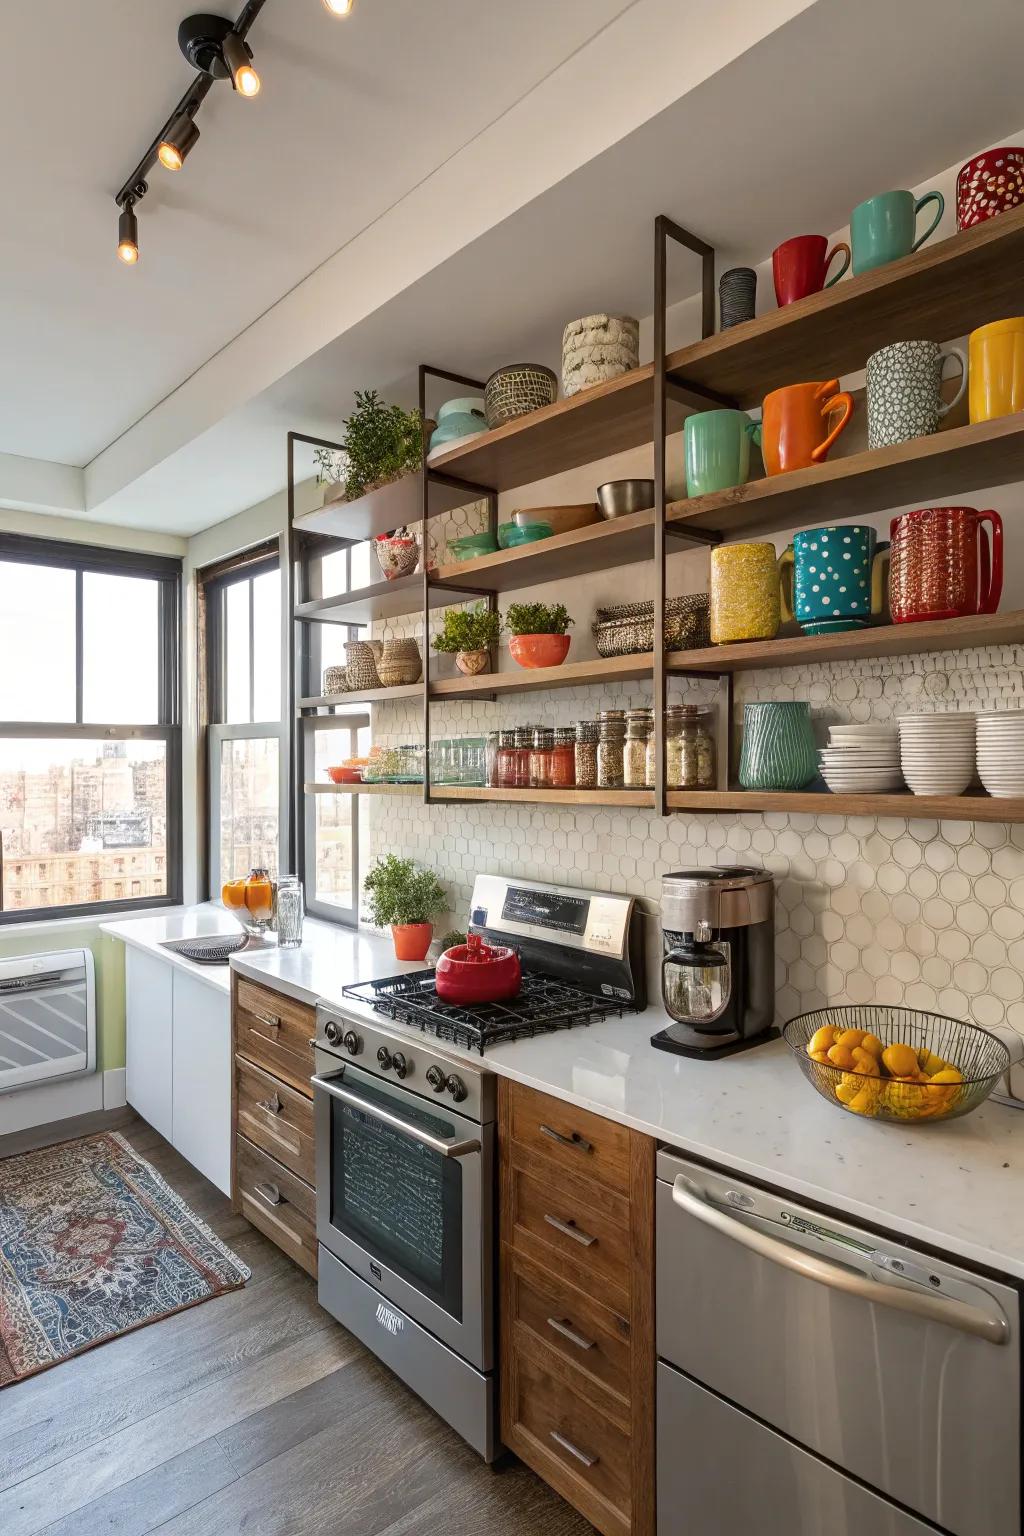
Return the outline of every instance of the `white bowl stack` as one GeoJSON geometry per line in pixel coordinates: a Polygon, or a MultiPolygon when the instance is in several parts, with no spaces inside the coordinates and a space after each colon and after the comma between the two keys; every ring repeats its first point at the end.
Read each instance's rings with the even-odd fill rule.
{"type": "Polygon", "coordinates": [[[977,715],[976,732],[977,769],[983,786],[992,796],[1004,798],[1024,795],[1024,710],[1008,710],[977,715]]]}
{"type": "Polygon", "coordinates": [[[915,795],[961,795],[970,787],[975,773],[975,714],[967,712],[902,715],[898,720],[901,768],[906,782],[915,795]]]}
{"type": "Polygon", "coordinates": [[[820,750],[821,775],[832,793],[859,794],[887,793],[902,789],[903,779],[900,768],[898,736],[895,726],[874,723],[834,725],[830,727],[829,745],[820,750]]]}

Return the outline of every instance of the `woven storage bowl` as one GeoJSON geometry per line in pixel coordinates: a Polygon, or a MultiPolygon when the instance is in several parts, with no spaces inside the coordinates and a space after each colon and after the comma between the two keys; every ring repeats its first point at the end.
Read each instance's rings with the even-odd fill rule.
{"type": "Polygon", "coordinates": [[[416,641],[412,638],[384,641],[383,651],[377,663],[377,670],[383,687],[405,686],[417,682],[422,674],[422,661],[416,641]]]}
{"type": "MultiPolygon", "coordinates": [[[[654,650],[654,602],[648,601],[598,609],[592,631],[598,653],[602,658],[645,653],[654,650]]],[[[676,650],[702,647],[709,644],[708,611],[708,594],[693,594],[665,601],[665,649],[676,650]]]]}
{"type": "Polygon", "coordinates": [[[511,420],[553,403],[557,397],[558,381],[552,370],[540,364],[522,363],[507,366],[495,371],[485,383],[485,404],[487,425],[492,430],[511,420]]]}
{"type": "Polygon", "coordinates": [[[336,666],[326,668],[323,674],[322,685],[324,695],[340,694],[349,691],[348,670],[346,666],[336,666]]]}

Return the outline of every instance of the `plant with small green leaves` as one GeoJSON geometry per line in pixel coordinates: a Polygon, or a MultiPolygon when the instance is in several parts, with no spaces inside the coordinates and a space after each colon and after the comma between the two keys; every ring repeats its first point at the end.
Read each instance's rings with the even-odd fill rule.
{"type": "Polygon", "coordinates": [[[355,391],[356,408],[344,423],[345,493],[350,500],[361,496],[368,488],[394,480],[420,467],[424,426],[419,410],[407,411],[396,405],[387,405],[375,390],[355,391]]]}
{"type": "Polygon", "coordinates": [[[458,946],[464,946],[467,941],[467,933],[452,929],[443,936],[439,942],[439,948],[442,953],[451,948],[458,946]]]}
{"type": "Polygon", "coordinates": [[[509,633],[515,636],[540,634],[563,635],[574,622],[563,604],[523,603],[512,603],[504,616],[504,623],[509,633]]]}
{"type": "Polygon", "coordinates": [[[433,648],[440,653],[453,653],[492,650],[497,645],[501,629],[501,621],[498,613],[489,610],[483,601],[467,609],[449,608],[445,610],[442,628],[432,641],[433,648]]]}
{"type": "Polygon", "coordinates": [[[413,860],[389,854],[379,858],[363,880],[363,890],[368,898],[367,915],[371,925],[382,928],[394,925],[429,923],[435,915],[447,909],[447,895],[433,871],[416,866],[413,860]]]}

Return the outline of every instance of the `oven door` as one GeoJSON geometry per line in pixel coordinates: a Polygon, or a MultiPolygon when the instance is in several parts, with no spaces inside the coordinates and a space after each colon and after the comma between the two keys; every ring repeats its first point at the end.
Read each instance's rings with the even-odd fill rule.
{"type": "Polygon", "coordinates": [[[384,1080],[319,1049],[314,1087],[316,1128],[317,1228],[319,1242],[370,1285],[482,1372],[493,1366],[493,1213],[494,1125],[477,1125],[450,1107],[429,1103],[394,1081],[384,1080]]]}

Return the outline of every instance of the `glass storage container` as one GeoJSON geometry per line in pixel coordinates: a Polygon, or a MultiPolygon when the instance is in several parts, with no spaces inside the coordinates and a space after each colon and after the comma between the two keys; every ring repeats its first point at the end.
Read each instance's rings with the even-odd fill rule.
{"type": "Polygon", "coordinates": [[[296,948],[301,946],[304,914],[303,887],[297,877],[289,875],[279,878],[277,894],[277,939],[279,948],[296,948]]]}
{"type": "Polygon", "coordinates": [[[499,733],[497,760],[497,788],[516,788],[516,769],[517,765],[516,744],[516,732],[512,730],[504,730],[499,733]]]}
{"type": "Polygon", "coordinates": [[[488,787],[497,787],[500,781],[498,765],[499,757],[500,737],[501,733],[497,731],[492,731],[487,734],[485,748],[485,782],[488,787]]]}
{"type": "Polygon", "coordinates": [[[567,788],[574,787],[576,783],[575,764],[576,730],[571,727],[559,727],[554,731],[554,742],[550,759],[550,784],[552,788],[567,788]]]}
{"type": "Polygon", "coordinates": [[[531,788],[544,789],[551,787],[551,757],[553,748],[554,734],[552,728],[538,727],[533,730],[529,769],[529,784],[531,788]]]}
{"type": "Polygon", "coordinates": [[[619,788],[623,787],[624,763],[624,749],[626,730],[625,713],[620,710],[604,710],[600,716],[600,734],[597,757],[597,772],[598,788],[604,789],[619,788]]]}
{"type": "Polygon", "coordinates": [[[631,718],[627,721],[626,734],[623,755],[623,784],[625,788],[637,789],[646,787],[647,775],[647,758],[648,732],[646,721],[635,717],[631,711],[631,718]]]}
{"type": "Polygon", "coordinates": [[[598,781],[597,763],[600,732],[600,723],[596,721],[577,721],[575,729],[575,786],[582,789],[596,789],[598,781]]]}
{"type": "MultiPolygon", "coordinates": [[[[710,709],[689,705],[685,706],[669,706],[665,713],[666,784],[668,789],[713,789],[716,784],[716,756],[714,739],[710,729],[710,709]]],[[[653,771],[654,761],[653,738],[649,753],[649,766],[653,771]]]]}

